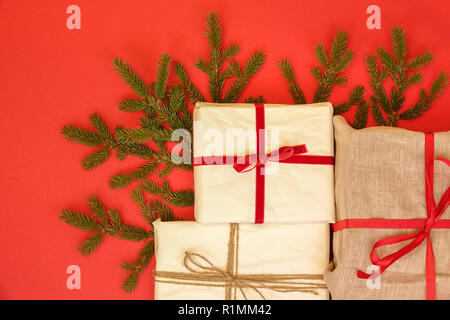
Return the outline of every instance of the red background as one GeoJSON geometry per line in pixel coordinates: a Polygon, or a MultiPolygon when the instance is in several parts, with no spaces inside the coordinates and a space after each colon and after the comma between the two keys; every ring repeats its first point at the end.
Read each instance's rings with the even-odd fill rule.
{"type": "MultiPolygon", "coordinates": [[[[316,62],[312,47],[322,41],[328,47],[338,29],[349,30],[351,47],[355,52],[355,58],[346,72],[350,84],[334,92],[330,99],[334,103],[342,101],[355,84],[369,85],[363,59],[381,45],[391,51],[390,28],[396,25],[404,26],[408,38],[409,58],[430,49],[436,58],[423,72],[425,81],[408,94],[408,104],[415,102],[419,86],[428,88],[441,70],[450,71],[448,32],[450,26],[448,1],[314,1],[276,0],[229,1],[207,0],[196,1],[100,0],[69,1],[57,0],[30,1],[4,0],[0,2],[0,29],[2,48],[0,52],[1,133],[0,182],[0,299],[149,299],[153,297],[152,277],[150,267],[145,271],[134,293],[130,296],[119,288],[128,274],[118,267],[124,261],[132,262],[142,244],[108,238],[90,257],[81,257],[76,248],[89,234],[66,225],[57,218],[63,208],[71,208],[87,211],[86,197],[94,192],[109,208],[118,208],[127,223],[146,226],[130,196],[131,187],[118,191],[108,189],[108,178],[124,169],[134,169],[141,161],[131,159],[121,163],[114,158],[99,168],[89,172],[82,169],[79,161],[91,152],[91,148],[69,143],[59,134],[63,125],[75,123],[88,128],[88,116],[94,112],[100,113],[110,126],[136,127],[139,115],[120,111],[117,104],[121,99],[132,96],[131,89],[125,85],[111,67],[113,57],[125,58],[148,82],[154,79],[156,62],[162,52],[169,52],[174,59],[185,64],[192,79],[206,93],[207,84],[205,75],[192,67],[196,57],[207,57],[208,49],[204,34],[205,16],[211,9],[218,13],[224,25],[225,44],[238,43],[243,51],[236,58],[243,63],[255,50],[262,49],[267,55],[266,63],[244,92],[244,96],[263,94],[269,103],[292,103],[286,85],[275,63],[285,56],[292,61],[307,96],[310,100],[316,85],[308,71],[316,62]],[[375,3],[381,7],[381,30],[369,30],[366,26],[366,7],[375,3]],[[71,3],[81,7],[81,30],[67,30],[66,25],[66,9],[71,3]],[[66,285],[66,267],[73,264],[81,267],[81,290],[67,290],[66,285]]],[[[435,131],[450,129],[450,94],[447,90],[424,116],[415,121],[401,122],[400,126],[414,130],[435,131]]],[[[180,171],[170,177],[174,188],[193,187],[192,174],[180,171]]],[[[177,209],[177,215],[192,218],[192,208],[177,209]]]]}

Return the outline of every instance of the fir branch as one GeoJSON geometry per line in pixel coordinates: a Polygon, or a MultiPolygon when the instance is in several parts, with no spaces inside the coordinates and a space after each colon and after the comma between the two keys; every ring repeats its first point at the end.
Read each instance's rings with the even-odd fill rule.
{"type": "Polygon", "coordinates": [[[166,204],[161,201],[157,200],[154,200],[149,203],[150,207],[155,216],[163,221],[171,221],[180,220],[175,218],[172,209],[169,208],[166,204]]]}
{"type": "Polygon", "coordinates": [[[341,73],[351,62],[353,58],[353,53],[351,50],[347,49],[348,37],[347,33],[343,31],[339,31],[334,38],[332,44],[329,58],[325,59],[322,55],[327,55],[322,45],[316,46],[316,56],[323,67],[323,71],[317,67],[313,68],[311,72],[318,81],[318,86],[314,94],[313,102],[323,102],[328,100],[335,85],[341,85],[346,84],[347,80],[341,73]],[[328,62],[324,68],[323,66],[324,62],[328,62]]]}
{"type": "Polygon", "coordinates": [[[256,96],[254,97],[249,97],[244,100],[244,103],[264,103],[266,102],[263,96],[256,96]]]}
{"type": "Polygon", "coordinates": [[[108,148],[101,148],[82,160],[81,162],[82,166],[85,170],[90,170],[99,166],[107,160],[110,156],[110,149],[108,148]]]}
{"type": "Polygon", "coordinates": [[[122,225],[122,221],[118,211],[117,209],[111,209],[113,210],[108,210],[106,211],[108,216],[110,220],[113,225],[118,226],[122,225]]]}
{"type": "Polygon", "coordinates": [[[124,111],[131,112],[135,112],[144,111],[149,109],[149,104],[146,100],[138,99],[128,99],[121,101],[119,104],[119,109],[124,111]]]}
{"type": "Polygon", "coordinates": [[[244,68],[243,73],[234,75],[236,76],[235,82],[233,82],[228,91],[224,94],[223,102],[228,103],[236,102],[239,97],[251,78],[262,66],[265,60],[265,54],[258,51],[250,57],[244,68]]]}
{"type": "Polygon", "coordinates": [[[93,214],[102,224],[107,225],[109,224],[107,213],[106,215],[106,210],[102,203],[100,201],[97,196],[93,195],[91,195],[88,199],[88,206],[92,212],[93,214]]]}
{"type": "Polygon", "coordinates": [[[131,191],[131,197],[135,203],[137,203],[140,209],[142,215],[146,222],[150,225],[156,220],[156,217],[149,204],[145,199],[142,191],[138,188],[136,189],[131,191]]]}
{"type": "Polygon", "coordinates": [[[109,185],[112,189],[116,189],[123,188],[129,185],[133,180],[137,180],[145,178],[154,172],[158,166],[158,162],[154,161],[149,161],[135,170],[127,173],[122,173],[114,176],[109,180],[109,185]]]}
{"type": "Polygon", "coordinates": [[[328,68],[330,61],[323,45],[324,44],[320,44],[314,47],[314,49],[315,55],[318,61],[321,65],[324,68],[328,68]]]}
{"type": "Polygon", "coordinates": [[[412,120],[417,118],[421,116],[426,111],[431,107],[431,105],[435,100],[445,89],[448,84],[448,74],[445,72],[441,72],[440,74],[433,83],[429,95],[422,89],[419,94],[419,101],[413,106],[409,109],[403,112],[399,115],[399,119],[406,120],[412,120]]]}
{"type": "Polygon", "coordinates": [[[133,70],[128,64],[127,62],[122,60],[118,58],[113,59],[114,69],[118,72],[121,77],[133,90],[140,97],[145,99],[149,97],[150,93],[149,89],[142,79],[133,70]]]}
{"type": "Polygon", "coordinates": [[[241,51],[238,45],[236,44],[232,44],[222,52],[222,57],[224,61],[232,58],[241,51]]]}
{"type": "Polygon", "coordinates": [[[207,37],[209,45],[212,49],[220,49],[222,46],[222,29],[220,24],[220,20],[215,12],[210,12],[206,17],[207,21],[206,25],[207,29],[205,33],[207,37]]]}
{"type": "Polygon", "coordinates": [[[352,127],[356,129],[361,129],[366,127],[367,125],[369,113],[369,107],[366,101],[364,100],[360,100],[357,105],[356,111],[354,117],[353,124],[352,122],[352,127]]]}
{"type": "Polygon", "coordinates": [[[148,231],[140,227],[124,224],[123,223],[116,208],[108,212],[96,196],[90,196],[88,199],[89,207],[92,212],[92,216],[73,210],[63,210],[60,219],[70,225],[82,230],[89,231],[98,231],[92,235],[79,246],[79,251],[83,254],[90,254],[102,241],[105,235],[107,235],[121,239],[133,241],[142,241],[153,237],[153,231],[148,231]]]}
{"type": "Polygon", "coordinates": [[[169,65],[171,61],[171,60],[168,54],[162,54],[160,60],[158,64],[158,68],[157,77],[154,86],[154,91],[156,98],[160,99],[164,99],[166,96],[166,92],[168,83],[169,73],[169,65]]]}
{"type": "Polygon", "coordinates": [[[97,232],[87,238],[78,248],[78,249],[82,255],[87,255],[91,253],[103,242],[104,238],[104,234],[101,232],[97,232]]]}
{"type": "Polygon", "coordinates": [[[373,96],[371,97],[370,98],[370,109],[373,117],[375,121],[378,126],[386,126],[386,122],[385,121],[382,113],[380,109],[377,104],[376,98],[373,96]]]}
{"type": "MultiPolygon", "coordinates": [[[[312,101],[313,103],[324,102],[328,100],[335,86],[342,86],[347,84],[347,78],[341,73],[346,69],[353,59],[353,52],[347,48],[348,40],[348,34],[344,31],[339,31],[333,39],[331,46],[330,53],[328,54],[323,44],[319,44],[314,47],[314,52],[320,66],[315,66],[309,71],[317,82],[317,86],[312,101]]],[[[297,81],[292,64],[285,58],[278,63],[278,65],[283,77],[286,79],[292,99],[295,104],[306,104],[307,100],[300,86],[297,81]]],[[[340,114],[349,110],[354,103],[343,102],[335,107],[334,114],[340,114]]]]}
{"type": "Polygon", "coordinates": [[[137,284],[139,276],[141,275],[144,270],[148,265],[151,259],[154,254],[154,242],[149,240],[140,251],[136,259],[133,263],[124,263],[121,265],[122,269],[129,271],[130,273],[122,286],[122,289],[130,293],[134,290],[137,284]]]}
{"type": "MultiPolygon", "coordinates": [[[[127,144],[134,143],[144,143],[152,139],[155,135],[161,132],[156,128],[142,127],[144,128],[135,128],[125,129],[121,128],[116,130],[117,140],[121,143],[127,144]]],[[[168,137],[165,134],[164,137],[168,137]]],[[[162,139],[165,141],[168,139],[162,139]]]]}
{"type": "Polygon", "coordinates": [[[189,101],[194,104],[197,102],[202,102],[207,100],[202,96],[200,92],[197,88],[191,81],[183,65],[179,63],[178,63],[176,64],[175,65],[175,72],[177,77],[181,83],[180,87],[183,91],[189,101]]]}
{"type": "MultiPolygon", "coordinates": [[[[219,18],[216,13],[212,12],[206,16],[206,29],[205,33],[207,37],[210,49],[209,56],[207,60],[200,58],[194,64],[197,69],[205,73],[208,77],[208,88],[210,97],[213,102],[232,103],[237,101],[250,80],[263,65],[266,56],[263,53],[258,51],[251,56],[243,68],[238,65],[236,61],[232,61],[226,66],[223,64],[233,58],[240,50],[239,45],[233,44],[224,49],[222,26],[219,18]],[[226,93],[222,93],[226,80],[235,77],[229,89],[226,93]]],[[[180,86],[187,98],[191,103],[195,103],[199,101],[207,101],[204,97],[191,81],[184,67],[180,64],[176,64],[175,68],[175,72],[180,82],[180,86]]]]}
{"type": "Polygon", "coordinates": [[[422,81],[423,77],[420,72],[413,71],[424,67],[432,61],[433,57],[431,53],[427,52],[411,59],[407,63],[407,48],[405,31],[399,27],[394,27],[391,32],[393,49],[394,55],[381,47],[376,51],[382,67],[379,68],[375,56],[370,56],[366,57],[366,65],[370,80],[370,84],[373,92],[373,98],[371,97],[370,108],[377,125],[397,126],[399,120],[407,120],[416,119],[429,109],[434,101],[443,91],[447,85],[447,76],[445,72],[441,73],[432,85],[429,94],[423,89],[420,90],[418,103],[406,110],[402,111],[406,97],[407,90],[410,86],[418,84],[422,81]],[[389,75],[393,83],[388,97],[383,86],[383,83],[389,75]],[[384,112],[385,116],[383,116],[382,111],[384,112]]]}
{"type": "Polygon", "coordinates": [[[71,141],[93,147],[99,146],[103,142],[103,138],[97,133],[84,129],[78,127],[73,125],[64,126],[61,133],[65,138],[71,141]]]}
{"type": "Polygon", "coordinates": [[[113,138],[110,131],[108,127],[99,114],[95,113],[94,114],[90,116],[90,120],[91,124],[100,136],[101,136],[105,139],[111,139],[113,138]]]}
{"type": "Polygon", "coordinates": [[[89,231],[93,231],[102,230],[102,225],[94,219],[87,215],[77,211],[68,209],[69,210],[63,210],[60,219],[72,226],[82,230],[89,231]]]}
{"type": "Polygon", "coordinates": [[[389,100],[386,94],[382,83],[386,80],[386,76],[385,69],[379,69],[377,65],[376,57],[372,55],[366,57],[365,62],[368,73],[369,74],[370,86],[374,94],[376,100],[376,104],[382,108],[384,112],[388,114],[392,112],[389,100]]]}
{"type": "Polygon", "coordinates": [[[400,65],[404,64],[407,52],[406,39],[404,30],[397,26],[392,29],[392,40],[393,50],[397,58],[400,65]]]}
{"type": "Polygon", "coordinates": [[[334,107],[334,115],[338,115],[346,112],[351,109],[351,107],[359,104],[362,100],[364,96],[364,87],[360,85],[358,85],[354,87],[350,93],[348,101],[345,102],[338,105],[334,107]]]}
{"type": "Polygon", "coordinates": [[[191,190],[186,190],[172,191],[171,187],[167,181],[165,181],[161,184],[159,184],[147,179],[140,179],[141,184],[138,188],[143,191],[148,192],[163,199],[165,203],[178,207],[185,207],[193,205],[194,199],[194,192],[191,190]]]}
{"type": "MultiPolygon", "coordinates": [[[[127,155],[131,155],[136,156],[143,159],[153,159],[157,156],[157,152],[149,147],[145,145],[136,143],[121,143],[123,144],[118,144],[116,147],[117,151],[127,155]]],[[[117,130],[115,131],[119,130],[121,129],[115,129],[117,130]]]]}
{"type": "Polygon", "coordinates": [[[426,67],[428,64],[432,62],[433,58],[433,56],[431,52],[426,52],[423,54],[419,55],[414,58],[413,58],[407,63],[406,68],[409,70],[418,69],[426,67]]]}
{"type": "Polygon", "coordinates": [[[278,65],[281,71],[282,75],[286,80],[288,84],[289,89],[288,89],[291,95],[294,104],[306,104],[306,99],[303,91],[297,82],[296,77],[292,64],[286,58],[278,63],[278,65]]]}
{"type": "Polygon", "coordinates": [[[347,33],[344,31],[338,31],[332,42],[331,48],[330,59],[329,63],[332,64],[336,64],[344,55],[347,51],[346,46],[347,48],[348,37],[347,33]]]}

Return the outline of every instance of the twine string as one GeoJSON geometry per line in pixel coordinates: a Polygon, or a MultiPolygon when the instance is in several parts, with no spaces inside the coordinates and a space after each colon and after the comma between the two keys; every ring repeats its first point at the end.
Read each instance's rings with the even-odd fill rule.
{"type": "Polygon", "coordinates": [[[318,289],[326,289],[325,284],[314,282],[314,280],[323,280],[323,275],[319,274],[238,274],[238,256],[239,224],[231,224],[228,244],[227,261],[226,268],[222,269],[218,267],[206,257],[201,254],[193,252],[186,252],[183,261],[183,266],[189,272],[180,272],[154,271],[155,281],[164,283],[193,285],[197,286],[220,287],[225,287],[225,300],[236,299],[238,289],[244,299],[248,299],[244,289],[247,288],[253,290],[265,301],[265,298],[260,289],[266,289],[278,292],[303,292],[318,295],[318,289]]]}

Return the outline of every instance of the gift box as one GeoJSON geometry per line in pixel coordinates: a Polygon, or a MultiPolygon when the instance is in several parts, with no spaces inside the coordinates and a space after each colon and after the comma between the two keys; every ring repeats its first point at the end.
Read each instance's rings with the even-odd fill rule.
{"type": "Polygon", "coordinates": [[[333,222],[334,217],[334,199],[333,178],[334,150],[332,120],[333,109],[330,103],[320,103],[308,105],[238,104],[197,103],[194,112],[194,180],[196,193],[195,206],[195,220],[202,223],[255,223],[333,222]]]}
{"type": "Polygon", "coordinates": [[[261,299],[328,299],[329,295],[323,280],[323,273],[329,262],[329,224],[303,224],[299,225],[273,224],[256,225],[252,224],[199,224],[195,222],[163,222],[159,220],[154,223],[156,268],[154,272],[155,282],[155,299],[226,300],[261,299]]]}
{"type": "Polygon", "coordinates": [[[329,269],[324,275],[333,299],[450,299],[450,256],[449,252],[450,236],[450,210],[446,210],[450,200],[450,132],[427,134],[389,127],[381,127],[356,130],[350,127],[342,117],[336,116],[334,120],[336,145],[336,184],[335,189],[337,213],[333,245],[334,260],[329,269]]]}

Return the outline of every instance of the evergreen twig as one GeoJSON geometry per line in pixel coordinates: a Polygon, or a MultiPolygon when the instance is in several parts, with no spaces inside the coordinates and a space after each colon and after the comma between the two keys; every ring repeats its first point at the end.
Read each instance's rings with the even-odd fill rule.
{"type": "Polygon", "coordinates": [[[92,215],[85,214],[75,210],[65,209],[60,216],[60,219],[68,224],[80,229],[87,231],[95,231],[95,233],[88,237],[78,248],[82,255],[87,255],[93,252],[101,243],[105,235],[107,235],[121,239],[133,241],[140,241],[154,237],[153,236],[153,232],[135,226],[123,224],[117,210],[107,211],[95,195],[88,198],[89,207],[92,213],[92,215]]]}
{"type": "MultiPolygon", "coordinates": [[[[243,68],[233,59],[240,50],[238,44],[233,44],[225,48],[223,42],[223,34],[220,20],[215,12],[210,12],[206,18],[206,35],[210,49],[210,55],[208,60],[198,58],[194,65],[199,70],[205,73],[208,77],[208,86],[210,98],[213,102],[226,103],[233,103],[237,101],[250,80],[262,66],[265,60],[265,54],[259,51],[255,52],[248,60],[243,68]],[[234,78],[227,92],[223,92],[223,90],[226,80],[234,78]],[[225,65],[226,61],[229,64],[225,65]]],[[[197,102],[206,100],[197,87],[190,80],[186,70],[182,64],[178,63],[175,66],[175,72],[180,82],[180,87],[189,101],[194,104],[197,102]]],[[[264,101],[261,96],[256,98],[248,98],[247,101],[264,101]]]]}
{"type": "Polygon", "coordinates": [[[419,98],[416,104],[409,108],[402,111],[404,105],[407,89],[422,82],[423,77],[421,73],[417,70],[425,67],[432,61],[433,57],[430,51],[407,60],[407,48],[405,32],[403,29],[397,26],[392,29],[391,33],[393,50],[393,55],[381,47],[376,50],[377,58],[374,54],[366,57],[366,66],[370,81],[370,86],[374,95],[370,97],[370,107],[374,119],[377,125],[396,126],[398,125],[399,120],[411,120],[419,117],[430,108],[432,104],[443,91],[448,84],[448,76],[446,72],[441,72],[433,83],[429,93],[422,88],[419,93],[419,98]],[[388,96],[383,85],[385,80],[390,77],[392,81],[392,87],[388,96]],[[378,67],[377,57],[382,65],[378,67]]]}
{"type": "MultiPolygon", "coordinates": [[[[348,67],[353,58],[353,52],[347,48],[348,40],[347,32],[339,31],[334,38],[329,53],[326,50],[323,44],[317,45],[314,49],[316,57],[320,66],[315,66],[309,71],[317,82],[317,86],[311,103],[324,102],[328,100],[335,86],[343,86],[347,84],[347,78],[343,75],[343,71],[348,67]]],[[[334,115],[341,114],[350,110],[352,106],[357,106],[357,112],[353,121],[354,127],[365,127],[367,124],[368,111],[366,103],[361,101],[364,94],[364,88],[358,84],[351,91],[348,101],[336,105],[334,109],[334,115]]],[[[278,63],[282,75],[288,83],[288,89],[295,104],[306,104],[307,100],[303,91],[297,80],[292,64],[285,58],[278,63]]]]}

